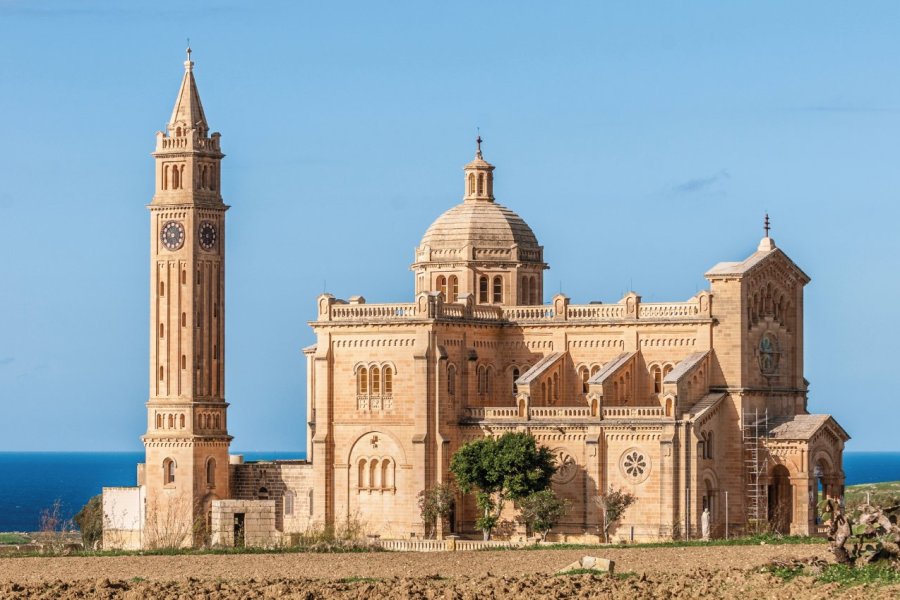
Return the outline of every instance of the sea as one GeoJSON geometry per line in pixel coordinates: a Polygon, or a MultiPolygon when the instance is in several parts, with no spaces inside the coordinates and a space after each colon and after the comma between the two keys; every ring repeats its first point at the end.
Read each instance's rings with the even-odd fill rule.
{"type": "MultiPolygon", "coordinates": [[[[143,461],[143,452],[89,453],[29,452],[0,452],[0,532],[18,531],[27,532],[39,530],[42,511],[49,510],[58,500],[63,518],[71,518],[91,497],[100,493],[103,486],[130,486],[135,484],[136,464],[143,461]]],[[[900,452],[844,452],[844,468],[847,485],[888,481],[900,481],[900,452]]],[[[245,461],[282,459],[304,459],[305,451],[291,452],[243,452],[245,461]]]]}

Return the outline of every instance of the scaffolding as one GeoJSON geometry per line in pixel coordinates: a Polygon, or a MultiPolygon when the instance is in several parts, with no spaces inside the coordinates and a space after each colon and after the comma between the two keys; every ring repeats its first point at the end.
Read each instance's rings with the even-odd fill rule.
{"type": "Polygon", "coordinates": [[[757,409],[743,412],[742,426],[747,492],[746,498],[747,504],[747,524],[748,532],[758,532],[763,530],[768,520],[768,490],[766,474],[768,458],[764,443],[768,435],[768,410],[764,409],[762,413],[757,409]]]}

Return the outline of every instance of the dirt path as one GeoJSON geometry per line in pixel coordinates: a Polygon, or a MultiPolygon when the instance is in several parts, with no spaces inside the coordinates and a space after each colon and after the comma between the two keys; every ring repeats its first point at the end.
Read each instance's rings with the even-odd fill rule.
{"type": "Polygon", "coordinates": [[[265,554],[166,556],[71,557],[0,558],[0,581],[20,582],[108,578],[118,580],[137,578],[166,581],[193,578],[207,580],[300,578],[323,579],[339,579],[351,577],[389,578],[394,577],[469,577],[522,575],[553,572],[587,554],[594,554],[615,560],[617,572],[656,573],[686,573],[700,568],[715,571],[731,568],[747,569],[760,566],[775,558],[828,557],[823,544],[807,545],[753,546],[716,546],[710,547],[516,551],[490,551],[443,553],[410,553],[402,552],[327,554],[265,554]]]}

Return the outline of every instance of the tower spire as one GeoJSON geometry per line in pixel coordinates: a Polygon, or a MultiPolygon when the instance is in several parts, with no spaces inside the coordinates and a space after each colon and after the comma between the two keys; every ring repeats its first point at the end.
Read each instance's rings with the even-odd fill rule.
{"type": "Polygon", "coordinates": [[[179,129],[184,137],[188,131],[197,130],[201,136],[207,136],[208,126],[193,73],[194,63],[191,59],[192,50],[189,44],[186,50],[186,59],[184,63],[185,72],[167,129],[170,136],[177,136],[179,129]]]}

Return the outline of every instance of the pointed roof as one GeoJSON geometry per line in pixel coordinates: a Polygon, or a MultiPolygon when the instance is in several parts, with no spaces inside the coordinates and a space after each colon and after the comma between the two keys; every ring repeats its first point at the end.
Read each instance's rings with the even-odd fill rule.
{"type": "Polygon", "coordinates": [[[805,273],[781,250],[775,244],[774,240],[767,235],[760,241],[757,251],[744,260],[737,262],[720,262],[705,273],[705,277],[709,280],[723,278],[742,277],[774,257],[780,256],[795,275],[804,285],[810,281],[809,276],[805,273]]]}
{"type": "Polygon", "coordinates": [[[181,86],[178,94],[168,126],[170,131],[180,124],[190,128],[199,128],[202,135],[208,130],[208,126],[193,73],[193,63],[190,59],[191,49],[187,48],[187,59],[184,63],[185,71],[181,86]]]}

